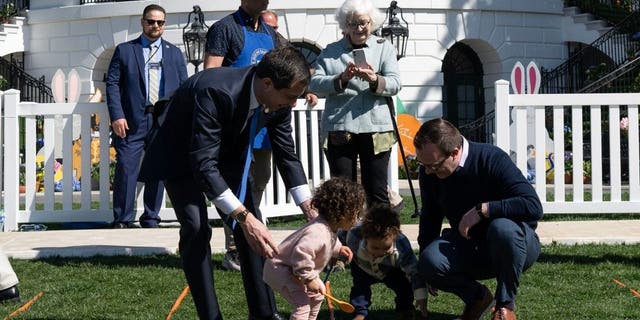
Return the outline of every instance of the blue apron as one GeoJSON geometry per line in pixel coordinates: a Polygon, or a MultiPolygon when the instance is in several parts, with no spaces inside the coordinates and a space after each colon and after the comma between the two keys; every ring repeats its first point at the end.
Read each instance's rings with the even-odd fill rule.
{"type": "MultiPolygon", "coordinates": [[[[233,67],[244,67],[257,64],[267,52],[274,48],[274,44],[273,37],[267,32],[251,32],[247,30],[247,27],[239,12],[234,13],[242,28],[244,35],[244,43],[242,51],[236,59],[230,66],[233,67]]],[[[267,135],[267,131],[264,127],[254,136],[253,149],[271,149],[270,143],[267,135]]],[[[263,30],[267,31],[267,26],[260,20],[263,30]]]]}

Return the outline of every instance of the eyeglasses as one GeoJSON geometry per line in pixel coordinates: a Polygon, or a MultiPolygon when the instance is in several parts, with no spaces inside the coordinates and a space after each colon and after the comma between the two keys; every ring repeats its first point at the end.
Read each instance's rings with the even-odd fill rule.
{"type": "Polygon", "coordinates": [[[347,23],[347,25],[348,27],[353,29],[364,28],[368,26],[371,21],[372,20],[363,20],[359,21],[354,21],[347,23]]]}
{"type": "Polygon", "coordinates": [[[148,19],[144,19],[147,25],[151,26],[157,23],[158,26],[160,27],[164,26],[165,22],[165,20],[160,20],[148,19]]]}
{"type": "Polygon", "coordinates": [[[436,171],[437,171],[442,167],[445,162],[450,156],[447,156],[441,160],[436,162],[432,164],[423,164],[423,165],[425,168],[435,172],[436,171]]]}

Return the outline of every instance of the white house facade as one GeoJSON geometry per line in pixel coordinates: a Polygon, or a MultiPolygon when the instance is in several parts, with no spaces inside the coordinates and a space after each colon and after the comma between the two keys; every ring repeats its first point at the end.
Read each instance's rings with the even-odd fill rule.
{"type": "MultiPolygon", "coordinates": [[[[398,2],[410,30],[406,56],[400,60],[403,88],[399,95],[407,112],[422,121],[436,117],[445,117],[456,123],[465,123],[492,110],[494,105],[494,81],[508,78],[515,61],[535,61],[540,67],[551,69],[563,62],[568,56],[568,42],[592,43],[602,32],[575,18],[570,11],[565,10],[562,0],[523,1],[519,0],[483,0],[451,1],[403,0],[398,2]]],[[[58,68],[66,72],[73,68],[79,72],[81,80],[81,101],[86,101],[99,88],[104,92],[104,79],[110,59],[117,44],[136,38],[140,35],[140,16],[144,7],[150,4],[159,4],[167,10],[167,22],[164,38],[184,49],[182,41],[182,32],[193,5],[200,5],[208,26],[238,8],[240,1],[176,0],[134,1],[80,4],[81,0],[31,0],[30,9],[21,31],[24,43],[13,47],[24,48],[24,69],[33,76],[50,79],[58,68]]],[[[291,0],[272,0],[268,6],[280,15],[279,31],[292,42],[303,42],[314,46],[319,50],[342,36],[334,17],[334,11],[342,4],[342,0],[307,1],[291,0]]],[[[383,12],[390,5],[388,0],[373,0],[383,12]]],[[[195,71],[190,64],[188,73],[195,71]]]]}
{"type": "MultiPolygon", "coordinates": [[[[513,0],[402,0],[397,3],[409,28],[407,52],[399,61],[403,87],[399,95],[404,111],[422,122],[441,116],[457,125],[470,140],[494,143],[508,152],[539,193],[546,213],[636,213],[640,199],[639,144],[638,109],[640,94],[561,92],[562,86],[578,89],[594,85],[616,89],[611,83],[612,75],[630,74],[634,85],[640,86],[640,75],[629,70],[640,65],[640,32],[636,32],[640,19],[640,11],[624,8],[633,28],[610,27],[560,0],[517,1],[513,0]],[[524,88],[525,71],[511,79],[513,65],[526,66],[526,79],[536,79],[536,90],[541,88],[540,71],[530,72],[529,65],[538,65],[547,75],[552,68],[566,73],[546,91],[538,95],[509,94],[508,79],[524,88]],[[599,59],[583,58],[571,66],[581,47],[588,48],[599,59]],[[592,76],[599,70],[606,71],[599,84],[592,76]],[[566,201],[565,190],[570,190],[574,200],[566,201]],[[612,54],[599,48],[613,47],[612,54]]],[[[108,118],[106,103],[95,103],[98,90],[104,92],[107,69],[116,45],[141,36],[140,16],[148,4],[159,4],[167,10],[164,38],[186,51],[181,37],[194,5],[200,6],[208,26],[238,9],[241,0],[148,0],[144,1],[74,0],[0,0],[1,7],[8,1],[28,3],[28,10],[6,21],[0,12],[0,96],[0,154],[0,182],[4,186],[5,230],[16,230],[19,224],[78,221],[104,222],[112,219],[109,190],[111,159],[108,121],[93,121],[108,118]],[[56,163],[71,166],[73,174],[57,175],[56,163]],[[79,98],[71,88],[80,87],[79,98]],[[55,208],[57,202],[62,202],[62,211],[55,208]],[[25,190],[24,196],[18,195],[21,185],[25,190]],[[65,99],[65,82],[69,93],[65,99]]],[[[333,15],[343,0],[327,0],[311,3],[295,0],[272,0],[268,6],[279,14],[279,31],[294,45],[316,53],[343,36],[333,15]]],[[[293,109],[292,124],[297,150],[311,186],[317,186],[329,176],[329,169],[321,149],[318,132],[324,100],[316,107],[299,106],[293,109]]],[[[275,169],[260,207],[264,217],[299,214],[275,169]]],[[[398,190],[397,157],[392,157],[388,170],[390,186],[398,190]]],[[[175,220],[173,209],[165,206],[160,210],[163,221],[175,220]]],[[[389,6],[388,0],[372,0],[382,12],[389,6]]],[[[142,197],[138,197],[137,214],[142,214],[142,197]]],[[[217,218],[216,209],[209,208],[209,218],[217,218]]],[[[189,74],[195,73],[195,66],[188,65],[189,74]]]]}

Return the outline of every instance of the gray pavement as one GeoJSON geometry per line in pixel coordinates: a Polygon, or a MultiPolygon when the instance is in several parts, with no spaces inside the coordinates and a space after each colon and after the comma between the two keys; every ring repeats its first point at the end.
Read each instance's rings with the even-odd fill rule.
{"type": "MultiPolygon", "coordinates": [[[[173,254],[177,253],[179,234],[177,227],[165,227],[157,229],[96,229],[74,230],[17,232],[0,233],[0,248],[10,257],[21,259],[31,259],[55,256],[70,257],[84,257],[96,255],[128,255],[173,254]]],[[[541,222],[537,231],[543,244],[549,244],[553,242],[564,244],[575,244],[596,243],[617,244],[624,243],[629,244],[640,243],[640,220],[611,220],[601,221],[586,221],[541,222]]],[[[222,228],[214,228],[211,244],[213,252],[220,253],[224,252],[224,234],[222,228]]],[[[418,226],[413,224],[402,225],[402,230],[412,241],[412,245],[417,248],[416,242],[418,226]]],[[[294,230],[272,228],[271,233],[277,244],[294,230]]]]}
{"type": "MultiPolygon", "coordinates": [[[[157,229],[97,229],[19,232],[0,232],[0,249],[11,257],[21,259],[31,259],[55,256],[70,257],[85,257],[97,255],[130,255],[173,254],[177,253],[179,234],[179,229],[174,222],[157,229]]],[[[594,243],[617,244],[625,243],[630,244],[640,243],[640,220],[575,221],[541,222],[537,230],[540,239],[543,244],[559,243],[564,244],[579,244],[594,243]]],[[[224,253],[224,234],[222,228],[214,228],[211,243],[212,251],[216,253],[224,253]]],[[[413,247],[417,248],[417,240],[418,226],[414,224],[402,225],[402,230],[412,242],[413,247]]],[[[278,244],[294,230],[271,228],[271,235],[278,244]]],[[[408,187],[404,180],[400,189],[402,194],[409,194],[408,187]]]]}

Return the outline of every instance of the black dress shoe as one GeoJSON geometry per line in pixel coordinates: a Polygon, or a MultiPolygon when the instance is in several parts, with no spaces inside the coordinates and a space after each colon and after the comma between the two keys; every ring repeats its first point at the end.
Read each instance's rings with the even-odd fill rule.
{"type": "Polygon", "coordinates": [[[269,320],[286,320],[286,318],[278,313],[276,311],[271,317],[263,318],[261,317],[259,318],[252,316],[249,317],[249,320],[256,320],[260,319],[269,320]]]}
{"type": "Polygon", "coordinates": [[[129,224],[128,223],[116,222],[112,225],[113,230],[114,229],[122,229],[129,228],[129,224]]]}
{"type": "Polygon", "coordinates": [[[144,228],[158,228],[160,227],[159,224],[141,224],[141,227],[144,228]]]}
{"type": "Polygon", "coordinates": [[[17,287],[17,285],[15,285],[11,287],[0,291],[0,303],[8,302],[13,301],[19,301],[19,291],[17,287]]]}
{"type": "Polygon", "coordinates": [[[277,313],[274,313],[271,319],[274,320],[285,320],[285,317],[276,312],[277,313]]]}

